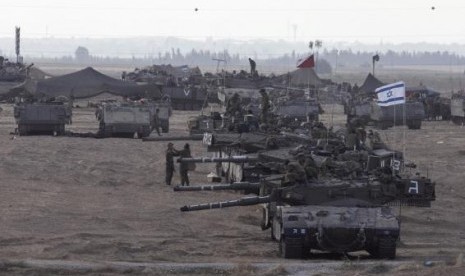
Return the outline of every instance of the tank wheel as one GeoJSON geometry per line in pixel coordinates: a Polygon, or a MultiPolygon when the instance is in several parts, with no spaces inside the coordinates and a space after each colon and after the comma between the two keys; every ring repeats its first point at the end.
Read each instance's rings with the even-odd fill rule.
{"type": "Polygon", "coordinates": [[[279,248],[280,254],[282,258],[291,259],[299,259],[303,257],[303,249],[301,244],[293,239],[289,238],[288,239],[284,238],[281,238],[281,240],[279,244],[279,248]]]}
{"type": "Polygon", "coordinates": [[[391,237],[380,237],[378,241],[378,242],[377,246],[368,250],[371,255],[375,258],[384,259],[394,259],[396,256],[396,239],[395,239],[391,237]]]}
{"type": "MultiPolygon", "coordinates": [[[[262,230],[266,230],[266,229],[270,228],[270,225],[268,217],[268,213],[266,207],[263,207],[262,209],[262,213],[261,228],[262,230]]],[[[273,229],[271,226],[271,237],[273,240],[273,229]]]]}

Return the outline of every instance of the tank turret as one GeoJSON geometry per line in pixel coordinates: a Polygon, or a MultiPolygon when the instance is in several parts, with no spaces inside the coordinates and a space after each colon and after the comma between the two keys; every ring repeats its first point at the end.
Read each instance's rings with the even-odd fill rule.
{"type": "MultiPolygon", "coordinates": [[[[308,255],[311,250],[315,250],[344,253],[362,250],[368,251],[373,257],[394,259],[396,254],[396,241],[399,237],[400,231],[399,221],[391,208],[385,204],[398,204],[421,207],[428,207],[435,198],[435,184],[426,178],[418,177],[414,178],[396,179],[387,182],[371,179],[347,180],[333,179],[321,180],[305,184],[301,183],[288,186],[279,185],[269,191],[265,195],[245,197],[235,200],[184,206],[180,210],[184,212],[263,204],[262,229],[271,228],[271,237],[279,242],[281,256],[285,258],[301,258],[308,255]]],[[[263,182],[261,188],[267,185],[263,182]]]]}

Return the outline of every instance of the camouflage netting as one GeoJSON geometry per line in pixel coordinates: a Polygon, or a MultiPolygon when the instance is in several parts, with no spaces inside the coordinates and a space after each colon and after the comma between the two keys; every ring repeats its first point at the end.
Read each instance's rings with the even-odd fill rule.
{"type": "Polygon", "coordinates": [[[95,96],[105,92],[119,96],[132,97],[138,96],[141,97],[148,97],[156,99],[162,98],[158,87],[154,85],[139,85],[132,82],[121,81],[103,74],[90,67],[84,69],[73,73],[41,80],[34,80],[30,79],[14,89],[17,92],[25,91],[34,96],[39,97],[52,97],[65,96],[69,98],[86,98],[95,96]]]}

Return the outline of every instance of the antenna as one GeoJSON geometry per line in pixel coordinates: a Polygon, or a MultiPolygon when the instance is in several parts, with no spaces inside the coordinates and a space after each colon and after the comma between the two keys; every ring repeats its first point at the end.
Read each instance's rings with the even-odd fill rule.
{"type": "Polygon", "coordinates": [[[18,63],[22,63],[20,55],[20,27],[16,26],[15,29],[15,43],[16,61],[18,63]]]}
{"type": "Polygon", "coordinates": [[[228,62],[224,59],[213,58],[212,60],[217,61],[216,73],[220,72],[219,71],[219,67],[221,62],[225,62],[223,63],[226,64],[228,62]]]}

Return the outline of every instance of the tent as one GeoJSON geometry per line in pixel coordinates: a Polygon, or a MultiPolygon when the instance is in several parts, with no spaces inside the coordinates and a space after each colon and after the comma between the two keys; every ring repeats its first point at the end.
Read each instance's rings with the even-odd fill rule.
{"type": "Polygon", "coordinates": [[[320,86],[324,83],[323,82],[318,76],[313,69],[314,68],[300,68],[296,70],[286,74],[280,76],[280,78],[284,78],[284,82],[293,87],[300,87],[304,86],[305,87],[309,85],[310,83],[310,86],[320,86]]]}
{"type": "Polygon", "coordinates": [[[47,96],[52,97],[64,96],[75,99],[93,97],[106,92],[114,95],[130,97],[135,96],[157,98],[161,98],[161,93],[159,88],[155,85],[139,85],[135,83],[116,79],[101,73],[90,67],[85,68],[85,69],[65,75],[38,80],[28,80],[15,89],[22,89],[37,97],[47,96]]]}
{"type": "Polygon", "coordinates": [[[374,93],[377,88],[382,86],[385,85],[384,83],[379,80],[374,76],[370,73],[369,73],[365,79],[364,83],[359,87],[359,91],[363,93],[369,94],[374,93]]]}

